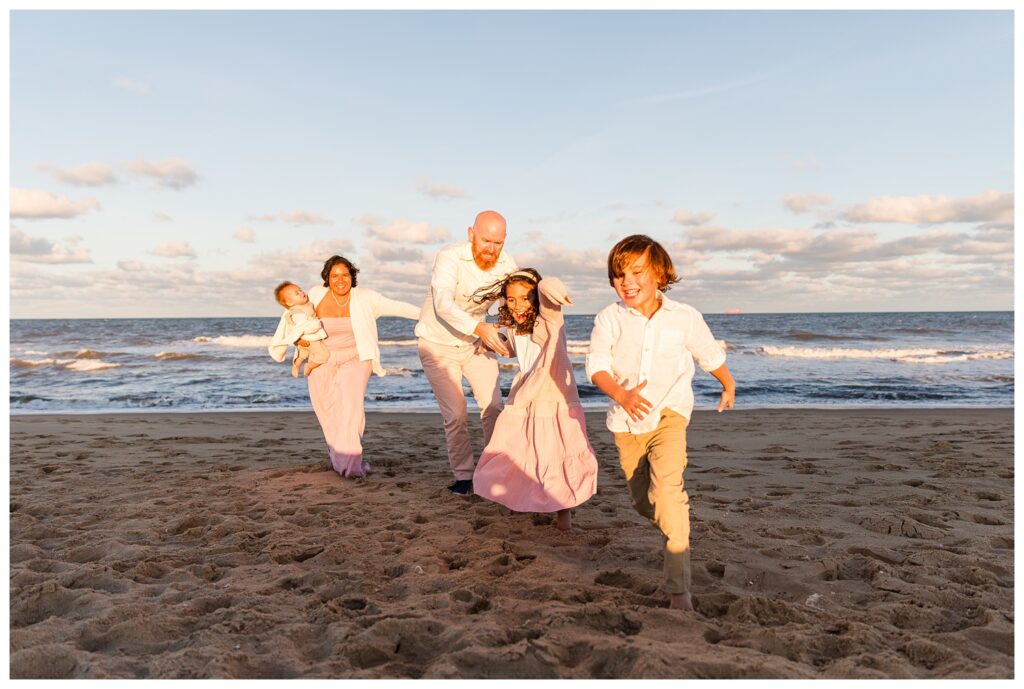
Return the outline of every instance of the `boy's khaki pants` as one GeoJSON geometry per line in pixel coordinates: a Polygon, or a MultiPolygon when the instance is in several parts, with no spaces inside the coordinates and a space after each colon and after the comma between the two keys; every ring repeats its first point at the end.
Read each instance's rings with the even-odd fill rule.
{"type": "Polygon", "coordinates": [[[691,582],[689,540],[690,531],[688,495],[684,489],[683,474],[686,464],[686,431],[688,419],[666,408],[656,429],[648,433],[636,435],[628,432],[613,434],[619,452],[620,462],[628,484],[632,503],[637,512],[653,522],[665,536],[664,567],[668,594],[681,594],[689,591],[691,582]]]}

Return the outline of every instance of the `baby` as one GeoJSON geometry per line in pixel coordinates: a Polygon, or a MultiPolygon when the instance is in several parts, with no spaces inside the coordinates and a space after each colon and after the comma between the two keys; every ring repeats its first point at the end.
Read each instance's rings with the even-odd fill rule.
{"type": "Polygon", "coordinates": [[[308,360],[304,374],[308,377],[315,368],[329,360],[329,351],[323,341],[327,336],[305,292],[297,284],[287,281],[277,286],[274,291],[275,298],[286,310],[282,317],[271,344],[268,348],[271,357],[278,361],[284,360],[288,345],[295,344],[296,351],[291,373],[294,378],[298,376],[302,362],[308,360]],[[309,342],[308,347],[296,344],[301,338],[309,342]]]}

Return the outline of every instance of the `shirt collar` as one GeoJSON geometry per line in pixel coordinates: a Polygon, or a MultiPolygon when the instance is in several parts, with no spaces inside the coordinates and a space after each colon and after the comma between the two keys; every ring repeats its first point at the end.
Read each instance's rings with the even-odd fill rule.
{"type": "MultiPolygon", "coordinates": [[[[667,297],[664,293],[659,290],[656,295],[661,305],[660,310],[674,311],[682,308],[681,304],[667,297]]],[[[645,318],[648,318],[632,307],[628,307],[620,300],[617,304],[622,311],[645,318]]]]}

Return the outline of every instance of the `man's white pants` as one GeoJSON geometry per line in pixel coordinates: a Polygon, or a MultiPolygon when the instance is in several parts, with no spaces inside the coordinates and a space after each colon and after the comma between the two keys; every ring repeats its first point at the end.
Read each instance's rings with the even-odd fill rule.
{"type": "Polygon", "coordinates": [[[462,386],[462,377],[466,378],[480,410],[485,446],[489,442],[497,418],[503,407],[499,382],[498,361],[492,352],[478,354],[473,344],[455,346],[441,345],[419,338],[418,349],[423,369],[438,402],[442,414],[449,461],[456,480],[472,480],[475,459],[468,430],[467,405],[462,386]]]}

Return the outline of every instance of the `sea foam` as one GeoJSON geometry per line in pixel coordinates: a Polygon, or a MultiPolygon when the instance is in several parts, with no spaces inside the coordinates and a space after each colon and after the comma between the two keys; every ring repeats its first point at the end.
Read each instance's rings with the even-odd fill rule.
{"type": "Polygon", "coordinates": [[[192,339],[193,342],[217,344],[225,347],[248,348],[266,348],[271,344],[272,337],[268,336],[252,335],[243,335],[241,336],[220,336],[211,338],[203,336],[199,336],[192,339]]]}
{"type": "Polygon", "coordinates": [[[67,364],[65,369],[83,372],[89,372],[121,367],[120,364],[104,362],[96,359],[80,359],[67,364]]]}
{"type": "Polygon", "coordinates": [[[945,349],[925,348],[893,348],[871,349],[841,348],[810,348],[790,346],[762,346],[757,351],[767,356],[812,359],[851,359],[884,360],[921,364],[943,364],[963,361],[1013,359],[1013,350],[979,350],[971,351],[965,350],[957,351],[945,349]]]}

